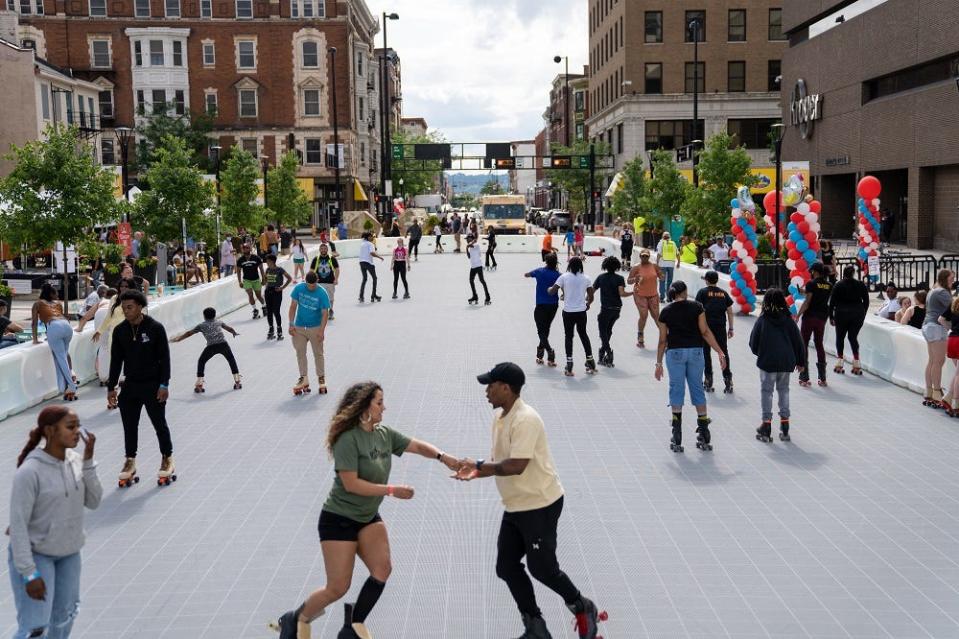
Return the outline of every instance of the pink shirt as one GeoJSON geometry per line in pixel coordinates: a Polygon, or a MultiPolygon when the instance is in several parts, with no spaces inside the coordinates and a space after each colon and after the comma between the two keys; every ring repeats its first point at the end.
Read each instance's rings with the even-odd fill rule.
{"type": "Polygon", "coordinates": [[[393,252],[393,259],[398,262],[407,260],[407,249],[404,247],[396,247],[393,252]]]}
{"type": "Polygon", "coordinates": [[[577,229],[574,233],[574,242],[577,243],[582,243],[584,240],[584,235],[582,231],[577,229]]]}

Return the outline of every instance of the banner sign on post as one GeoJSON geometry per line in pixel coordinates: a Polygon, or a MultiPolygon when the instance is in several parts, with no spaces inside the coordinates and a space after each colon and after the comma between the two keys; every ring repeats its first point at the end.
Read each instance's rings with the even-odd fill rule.
{"type": "Polygon", "coordinates": [[[132,225],[128,222],[120,222],[117,226],[117,243],[125,247],[125,255],[130,255],[132,252],[132,225]]]}
{"type": "Polygon", "coordinates": [[[878,281],[880,274],[880,261],[878,255],[870,255],[867,259],[868,271],[869,277],[871,281],[876,282],[878,281]]]}

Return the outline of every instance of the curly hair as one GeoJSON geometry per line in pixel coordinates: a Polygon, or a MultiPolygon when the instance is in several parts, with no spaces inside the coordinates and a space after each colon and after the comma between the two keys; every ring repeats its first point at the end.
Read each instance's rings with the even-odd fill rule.
{"type": "Polygon", "coordinates": [[[362,414],[368,409],[374,398],[377,391],[382,391],[382,387],[378,383],[371,381],[367,381],[354,384],[344,393],[330,422],[326,443],[328,451],[332,455],[334,445],[342,434],[358,425],[362,414]]]}

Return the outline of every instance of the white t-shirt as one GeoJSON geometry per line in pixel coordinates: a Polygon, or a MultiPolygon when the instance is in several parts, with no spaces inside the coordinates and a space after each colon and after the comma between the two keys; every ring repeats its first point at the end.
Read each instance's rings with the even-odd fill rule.
{"type": "Polygon", "coordinates": [[[729,247],[724,245],[725,246],[721,246],[717,243],[715,243],[707,249],[712,253],[713,259],[715,262],[727,260],[729,259],[729,247]]]}
{"type": "Polygon", "coordinates": [[[84,312],[86,312],[90,309],[99,304],[101,298],[95,290],[86,297],[84,304],[84,312]]]}
{"type": "Polygon", "coordinates": [[[434,226],[434,235],[437,236],[441,236],[442,234],[442,230],[441,225],[438,224],[434,226]]]}
{"type": "Polygon", "coordinates": [[[556,280],[556,285],[562,289],[564,294],[564,312],[582,312],[587,310],[586,298],[587,290],[591,285],[590,279],[582,273],[575,274],[571,272],[565,272],[556,280]]]}
{"type": "Polygon", "coordinates": [[[233,253],[234,249],[232,242],[229,240],[224,240],[221,246],[221,265],[236,265],[236,260],[233,253]]]}
{"type": "Polygon", "coordinates": [[[305,256],[306,254],[304,248],[297,244],[291,246],[291,251],[294,256],[305,256]]]}
{"type": "Polygon", "coordinates": [[[469,259],[471,268],[482,268],[483,264],[480,246],[474,243],[466,249],[469,259]]]}
{"type": "Polygon", "coordinates": [[[898,297],[885,302],[876,314],[881,317],[889,319],[895,319],[895,314],[901,310],[901,305],[899,302],[898,297]]]}
{"type": "Polygon", "coordinates": [[[371,256],[375,246],[368,240],[364,240],[361,244],[359,252],[359,262],[365,262],[370,264],[374,263],[371,256]]]}

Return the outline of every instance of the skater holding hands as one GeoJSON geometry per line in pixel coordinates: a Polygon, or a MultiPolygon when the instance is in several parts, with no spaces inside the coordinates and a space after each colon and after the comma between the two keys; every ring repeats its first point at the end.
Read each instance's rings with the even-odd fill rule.
{"type": "Polygon", "coordinates": [[[204,321],[195,327],[172,339],[171,342],[178,343],[198,333],[203,334],[207,344],[199,357],[197,365],[197,379],[195,385],[194,392],[199,393],[205,392],[204,383],[204,373],[207,362],[216,355],[222,355],[227,361],[233,375],[235,390],[242,388],[241,377],[233,352],[225,338],[224,331],[231,333],[235,339],[239,335],[237,331],[216,318],[216,309],[209,307],[203,310],[204,321]]]}
{"type": "Polygon", "coordinates": [[[562,314],[565,334],[566,367],[564,372],[567,377],[573,376],[573,329],[578,333],[585,352],[587,373],[594,374],[597,370],[592,354],[591,345],[586,328],[588,311],[593,301],[594,291],[592,283],[583,272],[583,264],[581,258],[573,257],[569,261],[566,273],[562,274],[548,290],[549,294],[556,295],[559,290],[563,290],[564,309],[562,314]]]}
{"type": "Polygon", "coordinates": [[[601,310],[597,319],[601,344],[599,352],[599,364],[609,367],[614,367],[614,357],[610,342],[612,335],[613,326],[620,316],[622,308],[622,298],[633,295],[625,289],[626,283],[624,279],[618,272],[622,267],[620,260],[612,256],[603,259],[602,267],[604,272],[597,277],[593,285],[594,289],[600,291],[601,310]]]}
{"type": "Polygon", "coordinates": [[[350,588],[355,560],[358,555],[370,572],[354,604],[345,604],[346,620],[338,639],[367,639],[370,635],[364,624],[384,590],[391,568],[390,550],[387,526],[378,512],[384,498],[412,499],[415,491],[411,486],[389,484],[393,457],[411,453],[444,463],[451,471],[459,468],[459,461],[431,444],[408,437],[382,423],[385,407],[383,389],[376,382],[363,382],[351,386],[343,396],[330,423],[326,441],[327,448],[334,461],[335,476],[333,486],[320,514],[318,528],[327,577],[326,587],[315,591],[296,609],[284,613],[272,627],[280,632],[280,639],[302,639],[310,637],[310,622],[322,615],[327,607],[342,598],[350,588]]]}

